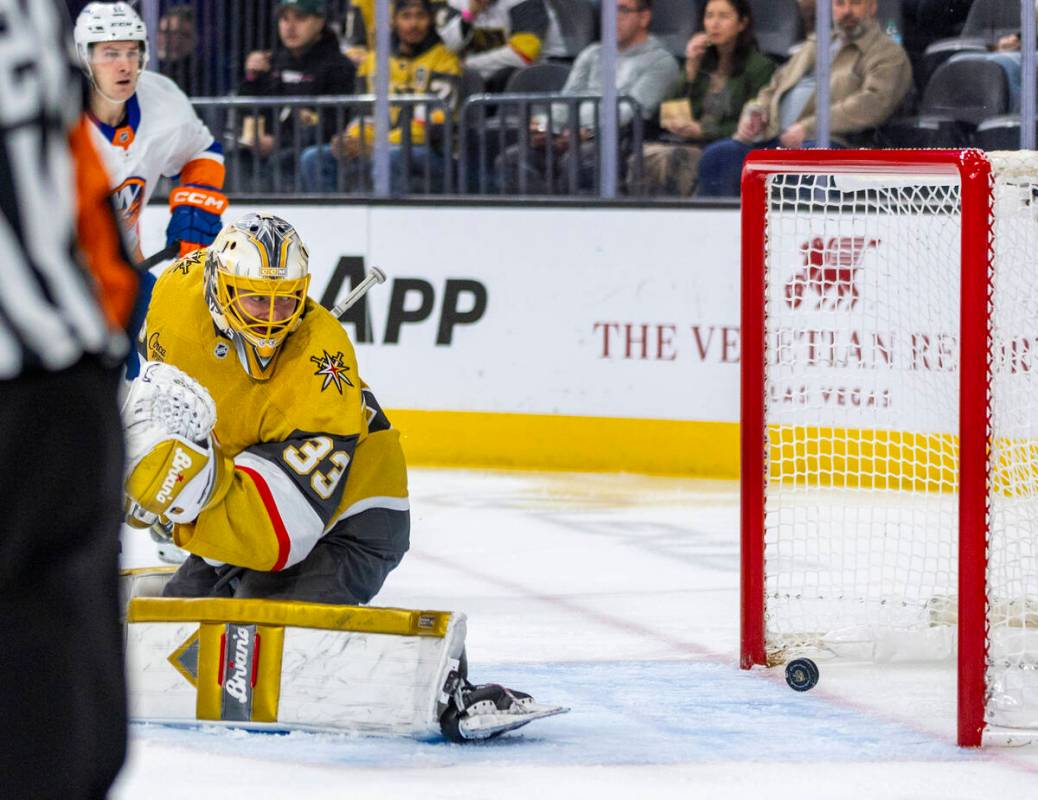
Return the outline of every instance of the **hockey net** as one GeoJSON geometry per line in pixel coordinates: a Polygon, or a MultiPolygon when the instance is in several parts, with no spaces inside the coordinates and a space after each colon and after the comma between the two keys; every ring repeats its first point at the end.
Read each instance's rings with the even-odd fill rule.
{"type": "Polygon", "coordinates": [[[959,743],[979,744],[982,731],[1038,731],[1038,156],[1030,153],[982,154],[977,151],[756,153],[748,163],[743,196],[743,665],[781,663],[800,653],[878,661],[959,657],[959,743]]]}

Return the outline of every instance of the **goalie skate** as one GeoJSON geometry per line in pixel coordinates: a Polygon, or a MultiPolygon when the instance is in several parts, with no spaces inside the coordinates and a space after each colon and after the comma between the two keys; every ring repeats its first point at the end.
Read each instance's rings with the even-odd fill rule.
{"type": "Polygon", "coordinates": [[[488,739],[524,726],[534,721],[568,712],[568,708],[537,703],[530,695],[495,684],[487,684],[475,686],[465,681],[453,694],[449,707],[441,717],[440,724],[443,735],[450,741],[457,743],[488,739]]]}

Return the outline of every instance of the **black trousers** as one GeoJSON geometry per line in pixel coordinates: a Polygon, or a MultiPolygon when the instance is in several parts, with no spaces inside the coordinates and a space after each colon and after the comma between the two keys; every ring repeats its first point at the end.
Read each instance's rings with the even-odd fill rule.
{"type": "Polygon", "coordinates": [[[118,541],[122,494],[123,440],[117,405],[117,373],[88,358],[59,373],[36,373],[0,383],[0,632],[0,797],[9,800],[48,798],[104,798],[124,761],[126,746],[126,704],[122,638],[118,600],[118,541]]]}
{"type": "Polygon", "coordinates": [[[374,508],[344,519],[321,538],[307,557],[297,564],[279,572],[264,572],[229,566],[214,568],[193,554],[183,563],[164,588],[163,596],[182,597],[225,597],[297,600],[334,604],[363,604],[369,602],[381,588],[390,571],[398,565],[409,546],[409,512],[374,508]]]}

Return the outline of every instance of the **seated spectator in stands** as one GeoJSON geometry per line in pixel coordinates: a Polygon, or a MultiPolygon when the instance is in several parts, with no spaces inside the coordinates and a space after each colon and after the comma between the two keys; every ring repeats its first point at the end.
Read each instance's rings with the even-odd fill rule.
{"type": "MultiPolygon", "coordinates": [[[[988,53],[968,52],[952,56],[951,61],[974,58],[983,58],[999,65],[1006,75],[1009,92],[1009,111],[1016,114],[1020,111],[1022,76],[1021,49],[1021,36],[1018,32],[1003,36],[996,41],[993,46],[993,52],[988,53]]],[[[1038,2],[1036,2],[1036,13],[1038,13],[1038,2]]]]}
{"type": "MultiPolygon", "coordinates": [[[[597,151],[594,140],[597,102],[580,103],[579,116],[575,129],[568,117],[568,107],[561,105],[554,106],[552,116],[553,131],[547,131],[547,115],[535,115],[531,122],[530,148],[524,153],[519,145],[509,147],[497,160],[498,171],[504,170],[506,191],[515,193],[519,188],[518,173],[520,169],[527,173],[527,191],[537,194],[568,191],[569,158],[576,156],[579,162],[579,189],[590,189],[597,166],[597,151]],[[554,186],[549,185],[547,174],[548,147],[557,154],[554,186]]],[[[648,33],[651,17],[651,0],[617,0],[617,41],[618,55],[616,69],[617,93],[633,98],[640,106],[644,120],[654,119],[663,100],[672,94],[680,79],[678,63],[657,38],[648,33]]],[[[585,48],[578,56],[560,93],[573,95],[601,94],[601,44],[595,43],[585,48]]],[[[621,128],[627,127],[634,116],[631,105],[620,103],[619,118],[621,128]]],[[[626,160],[630,149],[621,156],[626,160]]]]}
{"type": "Polygon", "coordinates": [[[439,34],[447,46],[461,57],[465,68],[478,72],[486,81],[488,90],[494,91],[502,89],[512,71],[542,59],[547,44],[563,41],[554,16],[549,14],[546,0],[446,0],[437,14],[439,34]]]}
{"type": "MultiPolygon", "coordinates": [[[[434,27],[431,0],[394,0],[392,16],[392,51],[390,63],[390,95],[432,95],[446,102],[452,110],[456,106],[461,67],[459,58],[443,44],[434,27]]],[[[431,189],[441,189],[445,166],[442,142],[433,142],[444,120],[443,110],[434,108],[428,115],[422,106],[391,109],[390,152],[391,187],[394,194],[409,192],[412,182],[408,178],[422,179],[429,158],[431,189]],[[411,155],[410,173],[405,175],[404,128],[410,117],[411,155]]],[[[309,148],[303,153],[301,166],[303,190],[313,192],[335,192],[339,186],[338,170],[343,168],[342,187],[347,190],[358,188],[365,180],[364,165],[370,165],[374,139],[374,125],[372,119],[355,120],[344,132],[335,135],[330,143],[309,148]]],[[[376,53],[369,52],[358,74],[367,81],[367,92],[374,93],[376,53]]]]}
{"type": "MultiPolygon", "coordinates": [[[[911,85],[911,68],[905,51],[881,30],[875,18],[877,0],[832,0],[833,31],[830,85],[830,127],[834,146],[852,144],[887,120],[904,98],[911,85]]],[[[815,129],[815,66],[816,42],[813,34],[803,47],[784,65],[775,72],[767,86],[744,107],[734,137],[713,142],[703,151],[699,166],[699,181],[696,194],[701,197],[733,197],[739,194],[741,170],[746,156],[753,149],[778,147],[795,148],[815,146],[812,139],[815,129]]]]}
{"type": "MultiPolygon", "coordinates": [[[[341,54],[337,37],[327,24],[326,0],[280,0],[277,6],[277,28],[280,47],[273,51],[254,51],[248,55],[245,65],[246,77],[238,92],[242,96],[280,97],[354,94],[356,69],[351,61],[341,54]]],[[[336,109],[326,108],[321,112],[311,108],[286,107],[270,113],[244,116],[239,144],[247,150],[248,157],[239,160],[240,171],[236,183],[239,190],[283,191],[291,189],[295,174],[295,141],[298,133],[301,148],[327,140],[338,130],[336,109]],[[271,183],[278,171],[283,178],[277,187],[271,183]]]]}
{"type": "Polygon", "coordinates": [[[159,72],[170,78],[187,94],[199,94],[195,90],[197,62],[196,53],[198,46],[193,8],[185,4],[170,7],[160,18],[156,41],[156,47],[158,58],[159,72]]]}
{"type": "Polygon", "coordinates": [[[630,194],[645,195],[691,196],[698,174],[698,162],[704,144],[734,135],[743,106],[767,84],[775,69],[774,63],[759,51],[754,38],[750,0],[708,0],[701,15],[702,31],[691,36],[686,49],[685,82],[679,98],[662,103],[660,116],[661,141],[646,143],[643,148],[643,176],[640,185],[635,176],[635,158],[630,160],[628,172],[628,189],[630,194]]]}

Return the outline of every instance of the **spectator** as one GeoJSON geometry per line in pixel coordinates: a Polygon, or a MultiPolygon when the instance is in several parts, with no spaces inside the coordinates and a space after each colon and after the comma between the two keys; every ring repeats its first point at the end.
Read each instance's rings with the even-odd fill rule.
{"type": "MultiPolygon", "coordinates": [[[[574,130],[565,105],[553,110],[552,121],[555,130],[548,132],[546,115],[536,115],[531,122],[531,148],[525,153],[519,145],[508,148],[497,160],[498,171],[504,170],[507,191],[514,192],[518,189],[517,175],[520,168],[526,172],[528,191],[540,194],[566,190],[569,159],[575,154],[579,161],[580,189],[591,188],[597,165],[597,150],[594,140],[597,103],[585,102],[580,105],[579,116],[574,130]],[[559,153],[559,161],[555,176],[555,187],[549,185],[546,174],[548,147],[559,153]]],[[[677,61],[648,30],[652,17],[651,0],[617,0],[617,58],[616,77],[618,94],[630,96],[639,104],[644,120],[654,119],[663,100],[672,93],[681,76],[677,61]]],[[[573,95],[601,93],[601,44],[593,43],[580,52],[561,92],[573,95]]],[[[634,116],[629,104],[619,104],[619,120],[621,127],[629,126],[634,116]]]]}
{"type": "MultiPolygon", "coordinates": [[[[392,57],[390,63],[390,94],[415,95],[433,95],[447,102],[452,109],[456,104],[461,67],[459,58],[442,43],[434,27],[431,0],[394,0],[392,19],[392,57]]],[[[445,165],[432,142],[434,127],[443,124],[444,116],[439,108],[426,115],[426,108],[409,106],[406,111],[400,108],[392,108],[392,127],[389,133],[392,193],[407,193],[410,189],[410,176],[424,176],[425,163],[429,160],[433,186],[441,184],[445,165]],[[406,120],[410,118],[411,160],[411,175],[405,175],[403,139],[406,120]]],[[[355,121],[343,132],[334,136],[331,143],[310,147],[303,153],[301,167],[304,191],[333,192],[337,187],[337,163],[345,164],[347,186],[352,189],[361,181],[363,164],[368,164],[374,141],[374,124],[369,118],[355,121]]],[[[369,52],[358,74],[367,81],[367,91],[373,94],[377,55],[369,52]]]]}
{"type": "Polygon", "coordinates": [[[185,4],[171,7],[160,17],[156,43],[160,73],[172,79],[185,93],[196,94],[197,74],[196,52],[198,48],[193,7],[185,4]]]}
{"type": "MultiPolygon", "coordinates": [[[[834,144],[848,144],[883,123],[900,104],[911,86],[911,68],[904,50],[882,31],[875,19],[877,0],[832,0],[834,26],[830,83],[830,121],[834,144]]],[[[714,142],[705,149],[700,160],[697,197],[738,197],[742,164],[747,154],[754,148],[797,148],[814,146],[811,138],[815,131],[815,68],[816,40],[812,34],[803,47],[784,65],[776,71],[768,85],[744,108],[734,137],[714,142]]]]}
{"type": "MultiPolygon", "coordinates": [[[[245,65],[245,78],[239,93],[244,96],[289,96],[346,95],[354,93],[356,73],[353,63],[340,52],[338,39],[327,25],[327,0],[281,0],[277,6],[278,37],[280,46],[276,51],[254,51],[248,55],[245,65]]],[[[297,134],[302,147],[329,140],[339,127],[334,110],[326,109],[321,113],[313,109],[286,107],[274,113],[247,116],[244,120],[239,142],[246,150],[239,162],[238,189],[278,190],[293,182],[296,175],[296,151],[294,146],[297,134]],[[282,186],[275,186],[271,180],[278,171],[282,177],[282,186]]]]}
{"type": "Polygon", "coordinates": [[[694,188],[702,146],[719,138],[732,136],[735,132],[741,110],[768,82],[775,68],[774,63],[760,52],[755,43],[750,0],[708,0],[701,15],[702,31],[693,35],[686,48],[685,83],[680,99],[669,101],[661,105],[660,126],[665,131],[660,141],[644,145],[644,185],[638,186],[633,175],[634,159],[630,163],[627,183],[632,194],[689,196],[694,188]]]}
{"type": "MultiPolygon", "coordinates": [[[[999,65],[1006,74],[1009,92],[1009,112],[1018,113],[1020,109],[1022,78],[1021,47],[1021,34],[1017,32],[1000,37],[993,46],[993,51],[987,54],[972,52],[967,52],[952,56],[951,61],[973,58],[983,58],[999,65]]],[[[1036,2],[1036,12],[1038,12],[1038,2],[1036,2]]]]}
{"type": "Polygon", "coordinates": [[[539,60],[544,53],[546,42],[561,42],[562,38],[555,19],[549,14],[546,0],[447,0],[438,15],[440,35],[448,47],[462,58],[464,67],[478,72],[487,83],[488,90],[502,89],[512,71],[539,60]]]}

